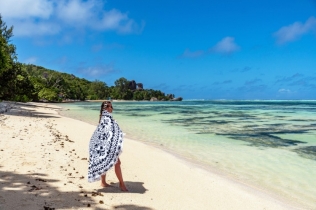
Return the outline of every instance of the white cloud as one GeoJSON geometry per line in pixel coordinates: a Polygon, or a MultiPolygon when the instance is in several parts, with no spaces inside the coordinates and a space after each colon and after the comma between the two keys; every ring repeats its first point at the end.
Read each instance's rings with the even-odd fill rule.
{"type": "Polygon", "coordinates": [[[235,38],[233,37],[225,37],[212,48],[211,49],[210,51],[212,52],[224,54],[230,54],[234,52],[239,50],[240,48],[235,42],[235,38]]]}
{"type": "Polygon", "coordinates": [[[106,75],[117,72],[114,67],[114,64],[111,63],[109,64],[100,63],[93,66],[86,66],[85,64],[81,64],[80,67],[77,68],[77,72],[82,74],[90,78],[94,78],[95,79],[100,77],[106,75]]]}
{"type": "Polygon", "coordinates": [[[279,89],[278,92],[280,93],[284,93],[282,94],[286,93],[290,93],[292,92],[288,89],[279,89]]]}
{"type": "Polygon", "coordinates": [[[304,23],[299,22],[295,22],[292,24],[281,28],[276,32],[273,34],[276,38],[278,40],[276,40],[278,44],[284,44],[288,42],[294,41],[298,39],[303,35],[313,30],[316,30],[316,18],[312,16],[304,23]]]}
{"type": "Polygon", "coordinates": [[[118,33],[141,33],[145,25],[144,22],[139,24],[134,20],[128,17],[128,14],[115,9],[109,10],[104,10],[104,3],[100,0],[91,0],[87,1],[83,0],[6,0],[0,0],[1,13],[8,26],[13,25],[14,27],[14,34],[17,36],[48,35],[60,33],[66,29],[85,29],[87,28],[104,31],[109,30],[115,31],[118,33]]]}
{"type": "Polygon", "coordinates": [[[1,13],[5,18],[14,19],[21,19],[33,17],[46,19],[49,18],[53,11],[53,2],[48,0],[0,0],[0,3],[1,13]]]}
{"type": "Polygon", "coordinates": [[[219,53],[224,55],[228,55],[234,52],[239,50],[240,48],[235,42],[233,37],[225,37],[220,41],[213,47],[208,50],[204,51],[204,50],[191,51],[188,49],[187,49],[178,57],[183,58],[194,58],[202,56],[208,54],[209,52],[214,53],[219,53]]]}
{"type": "Polygon", "coordinates": [[[123,34],[132,33],[141,33],[146,23],[142,22],[139,26],[134,20],[129,18],[128,15],[123,13],[118,10],[114,9],[111,9],[113,10],[103,12],[102,15],[102,19],[93,23],[89,23],[92,24],[92,27],[102,30],[113,30],[123,34]]]}
{"type": "Polygon", "coordinates": [[[57,34],[61,31],[61,27],[57,24],[52,22],[43,21],[45,22],[35,22],[32,20],[25,20],[27,21],[19,20],[15,20],[10,24],[14,25],[14,35],[19,36],[30,36],[35,35],[39,36],[44,35],[53,35],[57,34]]]}
{"type": "Polygon", "coordinates": [[[90,0],[92,1],[83,2],[80,0],[71,0],[67,1],[63,0],[65,1],[60,1],[60,2],[56,7],[56,14],[59,19],[69,24],[76,24],[80,23],[81,25],[84,24],[84,25],[88,23],[89,21],[90,20],[96,18],[94,17],[95,7],[103,7],[98,1],[90,0]]]}
{"type": "Polygon", "coordinates": [[[115,9],[113,9],[109,11],[104,13],[103,16],[101,23],[99,26],[101,28],[113,29],[118,27],[120,23],[120,22],[128,20],[128,18],[126,14],[122,14],[122,13],[115,9]]]}

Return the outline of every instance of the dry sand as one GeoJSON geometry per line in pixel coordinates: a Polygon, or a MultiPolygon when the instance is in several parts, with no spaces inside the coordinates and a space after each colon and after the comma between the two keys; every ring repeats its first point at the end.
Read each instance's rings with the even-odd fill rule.
{"type": "Polygon", "coordinates": [[[113,169],[108,172],[107,179],[112,187],[102,188],[99,182],[87,183],[88,149],[89,140],[96,126],[76,120],[57,115],[58,107],[46,104],[34,103],[18,104],[10,111],[0,115],[0,210],[27,209],[33,210],[42,209],[136,209],[140,210],[161,209],[171,210],[184,209],[252,209],[294,209],[292,205],[285,204],[274,198],[258,190],[228,179],[195,166],[157,148],[129,139],[125,138],[121,157],[123,177],[130,192],[120,192],[113,169]]]}

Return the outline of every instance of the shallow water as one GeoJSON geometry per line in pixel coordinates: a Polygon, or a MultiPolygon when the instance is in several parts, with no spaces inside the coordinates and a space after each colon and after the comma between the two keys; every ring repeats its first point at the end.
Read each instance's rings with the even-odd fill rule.
{"type": "MultiPolygon", "coordinates": [[[[223,101],[193,101],[171,102],[113,102],[114,111],[113,116],[118,122],[123,131],[129,138],[139,140],[160,147],[181,157],[199,164],[204,167],[214,169],[243,182],[260,188],[282,198],[290,199],[308,207],[316,208],[316,101],[223,101]]],[[[98,121],[100,102],[79,102],[81,103],[59,104],[64,108],[61,114],[96,125],[98,121]]]]}

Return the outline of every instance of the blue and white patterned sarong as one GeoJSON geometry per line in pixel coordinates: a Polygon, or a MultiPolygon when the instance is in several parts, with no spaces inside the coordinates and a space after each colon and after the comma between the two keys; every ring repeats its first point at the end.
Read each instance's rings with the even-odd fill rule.
{"type": "Polygon", "coordinates": [[[102,113],[100,122],[92,136],[90,141],[89,148],[89,157],[88,180],[90,182],[94,182],[100,180],[100,176],[104,174],[115,165],[118,160],[118,158],[122,151],[123,141],[123,133],[119,127],[117,123],[113,118],[111,114],[105,110],[102,113]]]}

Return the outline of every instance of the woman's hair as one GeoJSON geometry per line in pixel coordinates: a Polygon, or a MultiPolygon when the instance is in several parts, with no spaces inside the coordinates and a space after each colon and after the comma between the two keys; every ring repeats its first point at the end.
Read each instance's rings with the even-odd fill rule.
{"type": "Polygon", "coordinates": [[[102,115],[102,111],[107,109],[108,107],[112,107],[112,109],[113,109],[111,101],[103,101],[101,105],[100,112],[100,117],[102,115]]]}

